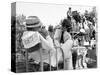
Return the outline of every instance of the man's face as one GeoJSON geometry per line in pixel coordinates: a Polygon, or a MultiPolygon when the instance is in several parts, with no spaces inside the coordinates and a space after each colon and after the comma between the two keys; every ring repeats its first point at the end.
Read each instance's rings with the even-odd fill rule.
{"type": "Polygon", "coordinates": [[[63,27],[64,32],[66,29],[67,31],[66,27],[63,27]]]}

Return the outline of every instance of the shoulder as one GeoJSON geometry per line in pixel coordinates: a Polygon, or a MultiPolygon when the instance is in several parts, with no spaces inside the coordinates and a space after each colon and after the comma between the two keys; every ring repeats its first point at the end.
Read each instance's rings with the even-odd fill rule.
{"type": "Polygon", "coordinates": [[[35,34],[36,33],[38,32],[29,31],[25,31],[22,36],[22,39],[25,39],[35,34]]]}
{"type": "Polygon", "coordinates": [[[64,36],[69,37],[71,37],[70,32],[69,34],[66,30],[64,33],[64,36]]]}
{"type": "Polygon", "coordinates": [[[63,27],[60,25],[58,25],[54,28],[57,29],[61,29],[63,27]]]}

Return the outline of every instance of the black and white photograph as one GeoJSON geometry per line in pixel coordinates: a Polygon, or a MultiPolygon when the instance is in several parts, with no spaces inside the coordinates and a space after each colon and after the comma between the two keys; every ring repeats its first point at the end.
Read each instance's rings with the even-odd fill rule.
{"type": "Polygon", "coordinates": [[[72,70],[79,70],[86,69],[97,68],[97,54],[98,50],[97,46],[98,38],[98,19],[97,17],[98,15],[96,6],[74,5],[62,4],[44,3],[24,2],[13,2],[15,3],[11,3],[11,71],[14,72],[19,73],[32,72],[36,72],[55,71],[60,71],[67,70],[65,71],[72,70]]]}

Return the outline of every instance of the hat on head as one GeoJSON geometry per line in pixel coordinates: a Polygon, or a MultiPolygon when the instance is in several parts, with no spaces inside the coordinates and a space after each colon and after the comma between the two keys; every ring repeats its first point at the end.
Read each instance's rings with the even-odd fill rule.
{"type": "Polygon", "coordinates": [[[42,24],[37,16],[29,16],[26,20],[26,27],[29,28],[33,28],[40,27],[42,24]]]}

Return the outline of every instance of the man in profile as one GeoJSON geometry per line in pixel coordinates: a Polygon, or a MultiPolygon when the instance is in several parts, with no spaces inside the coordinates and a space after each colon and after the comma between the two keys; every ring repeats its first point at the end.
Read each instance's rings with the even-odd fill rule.
{"type": "Polygon", "coordinates": [[[71,7],[69,7],[69,10],[67,12],[67,17],[70,21],[71,20],[72,14],[71,7]]]}

